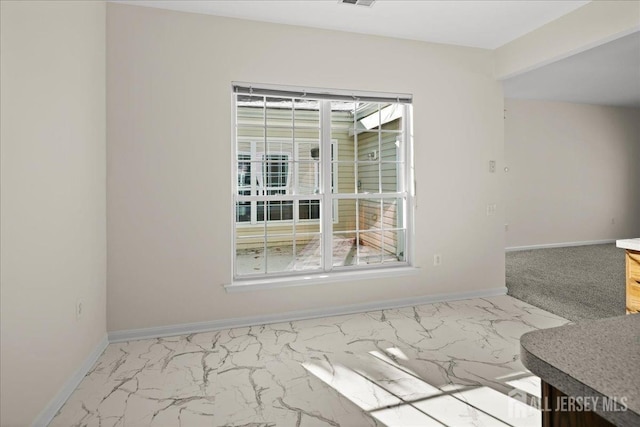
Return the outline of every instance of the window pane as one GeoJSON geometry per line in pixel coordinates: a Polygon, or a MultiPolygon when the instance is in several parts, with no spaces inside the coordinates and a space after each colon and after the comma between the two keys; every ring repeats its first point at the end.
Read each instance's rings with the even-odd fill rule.
{"type": "Polygon", "coordinates": [[[238,95],[236,104],[237,108],[237,113],[236,117],[238,126],[264,126],[264,97],[260,96],[238,95]]]}
{"type": "Polygon", "coordinates": [[[389,104],[381,110],[382,130],[392,130],[401,131],[403,130],[404,110],[404,106],[400,104],[389,104]]]}
{"type": "Polygon", "coordinates": [[[255,208],[256,210],[256,221],[259,222],[263,222],[265,217],[265,213],[264,202],[262,201],[258,201],[255,208]]]}
{"type": "Polygon", "coordinates": [[[379,155],[381,161],[389,161],[394,162],[403,160],[399,156],[399,150],[402,144],[402,135],[397,133],[382,132],[380,135],[381,148],[380,157],[379,155]]]}
{"type": "MultiPolygon", "coordinates": [[[[348,233],[334,233],[333,238],[333,266],[371,265],[375,264],[379,264],[383,262],[382,248],[383,232],[379,231],[368,231],[370,232],[348,233]]],[[[395,254],[393,258],[389,257],[389,261],[396,261],[395,254]]]]}
{"type": "Polygon", "coordinates": [[[261,137],[257,137],[246,136],[242,137],[238,137],[238,140],[236,148],[237,154],[247,156],[250,160],[251,156],[253,143],[256,141],[261,141],[264,139],[261,137]]]}
{"type": "Polygon", "coordinates": [[[356,164],[357,172],[357,193],[379,193],[380,189],[380,165],[376,162],[360,162],[356,164]]]}
{"type": "Polygon", "coordinates": [[[384,232],[383,258],[383,262],[387,263],[392,262],[401,262],[405,261],[405,230],[390,230],[384,232]]]}
{"type": "Polygon", "coordinates": [[[268,244],[267,255],[267,272],[288,272],[296,270],[310,270],[320,268],[322,259],[321,242],[319,231],[319,224],[308,226],[298,226],[291,223],[273,224],[267,227],[267,240],[268,244]]]}
{"type": "Polygon", "coordinates": [[[353,194],[357,192],[355,170],[355,164],[351,162],[341,162],[333,164],[332,169],[338,178],[337,187],[335,182],[333,182],[333,189],[335,193],[348,194],[353,194]]]}
{"type": "Polygon", "coordinates": [[[296,160],[301,161],[320,161],[320,141],[313,139],[302,139],[296,137],[296,160]]]}
{"type": "Polygon", "coordinates": [[[239,190],[244,187],[251,187],[251,162],[247,160],[249,160],[249,156],[246,156],[247,158],[245,161],[243,158],[244,156],[238,156],[239,160],[237,164],[237,184],[239,190]]]}
{"type": "Polygon", "coordinates": [[[321,173],[320,168],[320,162],[300,162],[296,163],[295,179],[296,187],[296,194],[320,194],[321,173]]]}
{"type": "Polygon", "coordinates": [[[283,98],[267,97],[266,100],[267,109],[266,107],[267,123],[268,128],[273,126],[282,127],[282,126],[291,128],[293,125],[293,106],[291,98],[283,98]]]}
{"type": "Polygon", "coordinates": [[[333,143],[335,153],[334,151],[333,161],[346,162],[351,163],[355,161],[354,143],[353,136],[348,134],[344,132],[337,132],[334,129],[331,136],[333,143]]]}
{"type": "Polygon", "coordinates": [[[333,212],[337,212],[338,221],[333,224],[333,229],[336,231],[352,231],[356,230],[357,224],[356,204],[356,200],[352,199],[333,200],[333,212]]]}
{"type": "Polygon", "coordinates": [[[381,188],[383,193],[396,192],[401,192],[402,190],[398,176],[401,176],[402,168],[402,163],[388,163],[384,162],[380,164],[381,174],[381,188]]]}
{"type": "Polygon", "coordinates": [[[379,132],[361,132],[354,137],[357,150],[357,157],[359,161],[367,161],[371,162],[375,161],[379,161],[380,155],[380,136],[379,132]]]}
{"type": "Polygon", "coordinates": [[[346,101],[331,101],[331,127],[346,132],[350,129],[353,129],[354,122],[354,118],[353,114],[357,107],[360,103],[346,101]]]}
{"type": "Polygon", "coordinates": [[[267,273],[272,273],[292,271],[294,267],[294,247],[293,242],[295,238],[291,235],[269,235],[267,239],[267,255],[266,259],[267,269],[267,273]]]}
{"type": "Polygon", "coordinates": [[[379,264],[382,262],[382,245],[383,233],[380,231],[374,231],[372,232],[360,232],[359,235],[358,244],[356,254],[357,259],[356,262],[358,265],[379,264]]]}
{"type": "Polygon", "coordinates": [[[332,201],[337,208],[333,208],[338,212],[338,222],[333,225],[334,230],[339,231],[358,231],[380,229],[382,224],[381,199],[341,199],[332,201]]]}
{"type": "Polygon", "coordinates": [[[294,102],[295,127],[298,128],[304,127],[319,128],[320,124],[320,103],[316,100],[295,99],[294,102]]]}
{"type": "Polygon", "coordinates": [[[236,222],[251,222],[251,202],[236,202],[236,222]]]}
{"type": "Polygon", "coordinates": [[[380,199],[360,199],[358,202],[359,225],[358,230],[376,230],[382,228],[381,201],[380,199]]]}
{"type": "MultiPolygon", "coordinates": [[[[272,189],[286,188],[288,185],[288,174],[289,170],[288,155],[280,155],[268,154],[263,156],[263,160],[264,160],[262,169],[264,186],[268,189],[274,188],[272,189]]],[[[281,192],[276,192],[272,193],[268,193],[268,195],[277,194],[286,194],[281,192]]]]}
{"type": "MultiPolygon", "coordinates": [[[[399,192],[403,190],[399,177],[404,177],[403,158],[402,150],[404,146],[401,121],[404,107],[397,104],[357,103],[355,113],[357,122],[355,130],[339,126],[344,124],[346,119],[342,117],[343,121],[334,120],[331,137],[337,140],[337,156],[340,179],[337,189],[339,193],[360,193],[399,192]],[[344,178],[343,172],[353,179],[344,178]]],[[[353,117],[353,111],[333,111],[333,117],[338,118],[348,113],[353,117]]]]}
{"type": "Polygon", "coordinates": [[[317,130],[313,129],[310,133],[305,130],[305,132],[295,129],[295,160],[304,161],[320,161],[320,136],[317,130]]]}
{"type": "Polygon", "coordinates": [[[266,201],[268,202],[256,201],[257,217],[257,221],[260,222],[264,221],[266,216],[267,221],[274,221],[293,220],[293,201],[266,201]]]}
{"type": "Polygon", "coordinates": [[[356,116],[358,129],[375,130],[402,130],[402,120],[404,112],[404,108],[401,104],[389,103],[383,104],[366,104],[357,111],[356,116]]]}
{"type": "Polygon", "coordinates": [[[238,139],[237,146],[237,153],[250,154],[256,152],[260,153],[264,152],[265,143],[264,130],[263,128],[244,128],[237,128],[238,139]]]}
{"type": "Polygon", "coordinates": [[[321,236],[318,232],[313,234],[296,234],[295,261],[294,269],[297,271],[304,271],[317,270],[321,268],[322,256],[322,247],[321,236]]]}
{"type": "Polygon", "coordinates": [[[313,234],[320,233],[321,227],[320,221],[316,219],[312,220],[307,220],[297,221],[295,224],[295,230],[296,234],[313,234]]]}
{"type": "Polygon", "coordinates": [[[252,236],[247,234],[253,232],[251,228],[236,229],[236,260],[235,264],[237,276],[242,276],[265,273],[266,271],[264,246],[265,242],[264,236],[252,236]]]}
{"type": "Polygon", "coordinates": [[[299,200],[299,220],[316,220],[320,219],[320,200],[299,200]]]}
{"type": "Polygon", "coordinates": [[[382,228],[386,229],[390,229],[403,228],[403,220],[402,215],[403,199],[383,199],[383,221],[382,228]]]}
{"type": "Polygon", "coordinates": [[[381,105],[377,103],[363,103],[360,107],[356,112],[356,121],[357,119],[356,127],[361,130],[375,130],[379,129],[380,119],[380,111],[381,105]]]}
{"type": "Polygon", "coordinates": [[[288,130],[286,131],[274,131],[271,129],[267,129],[267,141],[266,150],[258,151],[260,155],[264,154],[265,152],[269,154],[285,154],[293,158],[293,151],[292,132],[288,130]]]}
{"type": "Polygon", "coordinates": [[[347,233],[334,233],[332,240],[332,263],[334,267],[354,265],[355,261],[356,247],[356,232],[349,232],[347,233]]]}

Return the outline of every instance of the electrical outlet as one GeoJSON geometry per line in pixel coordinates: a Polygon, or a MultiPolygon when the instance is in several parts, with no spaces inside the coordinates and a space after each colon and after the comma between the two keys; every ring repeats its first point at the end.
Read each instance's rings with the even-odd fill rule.
{"type": "Polygon", "coordinates": [[[496,215],[496,212],[497,208],[496,204],[488,204],[487,207],[486,212],[487,216],[492,216],[496,215]]]}
{"type": "Polygon", "coordinates": [[[505,223],[505,231],[509,231],[509,224],[507,223],[505,223]]]}
{"type": "Polygon", "coordinates": [[[433,260],[433,265],[436,266],[440,266],[442,263],[442,258],[440,254],[435,254],[433,260]]]}
{"type": "Polygon", "coordinates": [[[83,315],[84,308],[82,300],[77,300],[76,303],[75,310],[76,316],[76,320],[79,320],[83,315]]]}
{"type": "Polygon", "coordinates": [[[615,225],[615,218],[612,218],[611,221],[611,225],[615,225]]]}

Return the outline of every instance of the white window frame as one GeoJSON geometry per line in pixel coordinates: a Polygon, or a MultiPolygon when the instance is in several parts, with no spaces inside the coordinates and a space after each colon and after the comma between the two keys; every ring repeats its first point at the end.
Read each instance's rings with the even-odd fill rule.
{"type": "MultiPolygon", "coordinates": [[[[252,194],[257,194],[257,188],[255,188],[255,181],[252,176],[257,173],[256,177],[261,177],[262,174],[254,170],[253,165],[262,161],[262,156],[266,154],[271,155],[286,155],[295,160],[286,160],[296,165],[294,154],[287,151],[270,151],[266,153],[257,151],[256,147],[257,143],[256,139],[251,137],[237,137],[237,142],[249,143],[251,148],[250,151],[236,151],[236,159],[241,155],[249,155],[252,166],[251,170],[252,178],[252,186],[251,190],[252,194]]],[[[257,201],[251,201],[251,221],[236,221],[236,227],[243,228],[253,227],[264,224],[264,221],[257,221],[257,201]]],[[[320,221],[320,219],[298,219],[299,200],[294,201],[294,209],[293,218],[299,223],[312,223],[320,221]]],[[[274,227],[291,224],[294,220],[272,220],[267,222],[267,227],[274,227]]],[[[334,204],[333,214],[333,224],[339,223],[339,208],[338,202],[334,204]]],[[[294,168],[289,168],[287,175],[287,194],[290,194],[290,185],[294,168]]],[[[332,167],[333,179],[338,183],[338,164],[333,162],[332,167]]],[[[309,138],[296,138],[296,141],[303,143],[321,143],[320,141],[309,138]]],[[[276,143],[292,143],[291,139],[277,138],[271,140],[276,143]]],[[[337,140],[333,139],[331,141],[334,153],[338,151],[337,140]]],[[[317,189],[319,186],[320,174],[318,169],[318,174],[314,177],[317,189]]],[[[263,189],[267,190],[267,188],[263,186],[263,189]]],[[[237,184],[237,176],[235,181],[237,184]]]]}
{"type": "MultiPolygon", "coordinates": [[[[233,185],[233,223],[232,238],[233,246],[232,261],[234,266],[233,282],[224,286],[229,292],[282,287],[381,277],[392,277],[416,274],[417,270],[414,266],[414,227],[415,191],[412,130],[412,108],[410,102],[402,104],[404,145],[401,155],[404,160],[398,169],[402,169],[402,173],[398,175],[401,191],[393,193],[363,193],[343,194],[326,191],[331,185],[332,168],[336,169],[338,163],[329,161],[320,162],[322,169],[319,199],[323,210],[320,217],[334,216],[334,221],[310,220],[321,221],[321,236],[323,248],[322,267],[321,271],[297,271],[277,273],[263,273],[238,277],[235,272],[236,256],[236,227],[253,226],[257,224],[236,223],[237,185],[233,185]],[[332,252],[333,224],[339,219],[332,212],[333,202],[342,199],[373,199],[403,199],[398,209],[398,214],[403,216],[404,246],[404,260],[390,265],[383,264],[337,268],[332,265],[332,252]]],[[[328,147],[336,146],[331,139],[331,106],[329,101],[320,101],[322,111],[320,113],[320,159],[330,158],[331,152],[328,147]]],[[[233,162],[237,162],[238,139],[236,129],[236,97],[234,92],[232,96],[233,162]]],[[[284,200],[317,199],[308,195],[292,195],[284,200]]],[[[267,226],[271,223],[280,225],[290,221],[267,221],[267,226]]],[[[237,183],[237,168],[233,167],[234,178],[232,182],[237,183]]],[[[385,98],[386,102],[393,102],[393,98],[385,98]]],[[[337,169],[335,187],[338,188],[337,169]]],[[[354,162],[358,162],[357,153],[354,162]]],[[[294,212],[294,221],[298,212],[294,212]]],[[[331,99],[330,95],[323,99],[331,99]]],[[[305,89],[303,97],[307,94],[305,89]]]]}
{"type": "MultiPolygon", "coordinates": [[[[286,163],[291,163],[292,153],[282,151],[258,152],[256,149],[256,142],[251,138],[246,138],[246,142],[250,142],[250,151],[238,151],[236,157],[243,155],[249,155],[249,162],[251,166],[251,195],[257,195],[259,191],[267,191],[275,189],[275,187],[266,187],[262,170],[259,171],[255,170],[254,165],[258,164],[262,165],[263,160],[265,155],[272,155],[287,156],[286,163]]],[[[255,226],[264,223],[265,220],[261,221],[257,221],[257,201],[252,199],[250,210],[251,221],[236,222],[236,226],[255,226]]],[[[288,184],[284,187],[286,194],[291,194],[290,186],[292,175],[290,166],[287,170],[286,182],[288,184]]],[[[289,220],[266,221],[268,222],[274,222],[278,224],[282,224],[291,221],[289,220]]],[[[263,214],[266,215],[266,206],[263,214]]]]}

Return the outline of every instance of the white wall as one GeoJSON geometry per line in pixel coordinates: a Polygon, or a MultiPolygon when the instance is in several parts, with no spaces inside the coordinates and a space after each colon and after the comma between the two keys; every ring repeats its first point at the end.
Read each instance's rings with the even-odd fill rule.
{"type": "Polygon", "coordinates": [[[623,238],[640,237],[640,124],[640,109],[611,107],[555,102],[507,99],[505,103],[506,112],[505,131],[505,161],[510,170],[506,176],[506,207],[508,227],[506,246],[510,247],[623,238]]]}
{"type": "Polygon", "coordinates": [[[502,187],[499,174],[488,174],[489,159],[503,160],[502,90],[493,77],[493,57],[490,51],[193,14],[116,4],[107,4],[108,160],[108,329],[112,331],[273,313],[441,293],[504,287],[504,216],[486,217],[486,204],[497,203],[501,212],[502,187]],[[232,179],[231,166],[231,81],[413,93],[415,101],[415,143],[418,189],[416,257],[421,268],[419,276],[394,280],[375,280],[229,294],[221,286],[231,280],[232,179]],[[443,266],[432,268],[433,253],[443,254],[443,266]]]}
{"type": "Polygon", "coordinates": [[[106,332],[106,288],[105,67],[105,6],[103,2],[4,1],[0,2],[1,56],[1,135],[1,368],[0,417],[2,426],[29,426],[69,378],[104,337],[106,332]],[[84,301],[84,315],[78,322],[75,317],[76,299],[84,301]]]}
{"type": "Polygon", "coordinates": [[[597,0],[589,3],[561,17],[502,46],[495,50],[496,68],[496,78],[505,79],[559,60],[611,41],[640,29],[640,1],[612,0],[603,1],[597,0]]]}

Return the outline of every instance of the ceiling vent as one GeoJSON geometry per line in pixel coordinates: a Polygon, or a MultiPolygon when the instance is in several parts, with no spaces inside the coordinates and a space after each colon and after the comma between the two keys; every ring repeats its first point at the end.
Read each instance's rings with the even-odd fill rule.
{"type": "Polygon", "coordinates": [[[338,2],[340,3],[354,5],[360,6],[371,7],[375,1],[376,0],[339,0],[338,2]]]}

